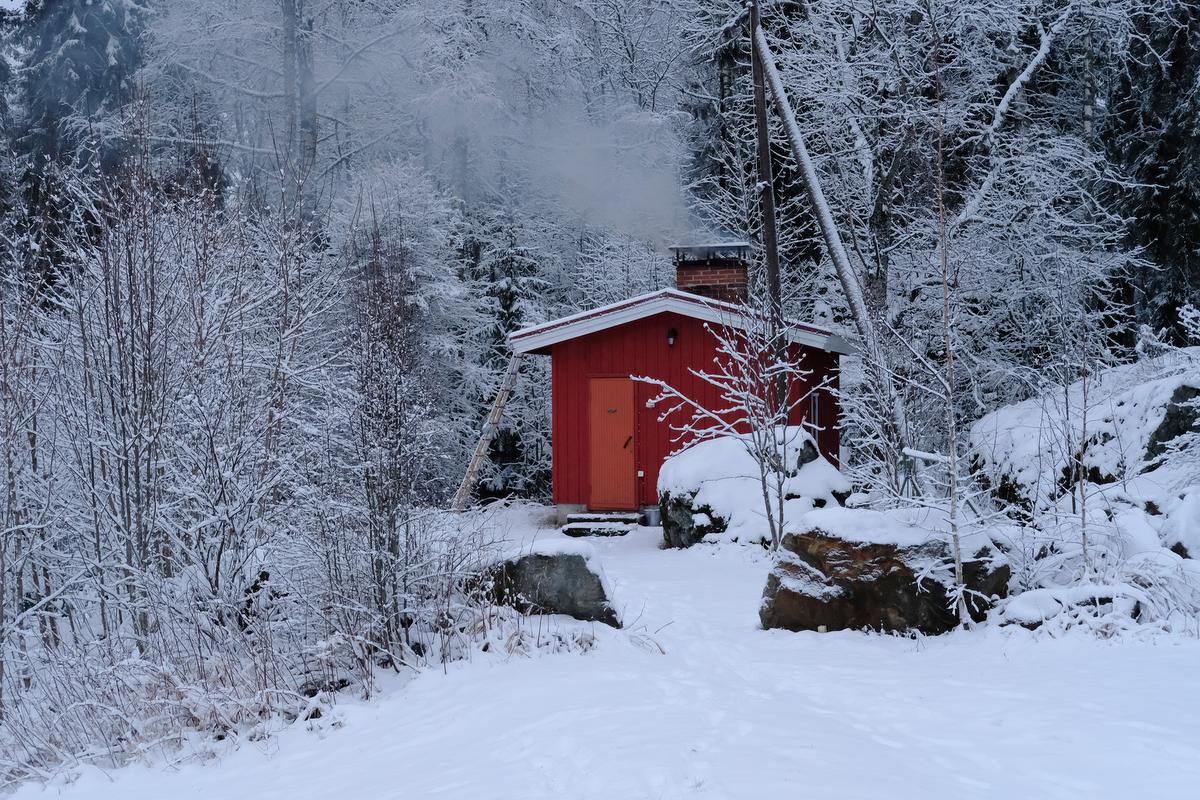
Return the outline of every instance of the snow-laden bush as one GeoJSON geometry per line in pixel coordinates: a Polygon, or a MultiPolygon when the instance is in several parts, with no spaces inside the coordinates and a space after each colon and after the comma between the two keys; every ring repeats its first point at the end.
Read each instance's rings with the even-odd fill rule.
{"type": "MultiPolygon", "coordinates": [[[[130,624],[111,628],[106,638],[87,636],[85,617],[78,618],[78,630],[62,629],[52,646],[28,636],[10,661],[7,714],[0,728],[0,786],[28,778],[47,778],[63,766],[86,763],[112,767],[146,755],[206,747],[214,739],[258,739],[330,706],[342,688],[361,696],[374,695],[378,671],[406,671],[466,658],[491,640],[521,631],[517,612],[498,611],[464,579],[479,572],[494,532],[489,525],[443,513],[428,513],[413,523],[403,556],[387,567],[402,576],[402,639],[385,647],[388,618],[373,603],[379,564],[350,530],[339,541],[323,540],[320,532],[298,535],[290,547],[271,547],[272,563],[279,565],[267,579],[242,586],[237,575],[216,592],[200,570],[190,568],[156,585],[141,575],[133,575],[154,611],[152,625],[139,636],[130,624]]],[[[84,598],[74,597],[73,607],[87,610],[84,598]]]]}
{"type": "Polygon", "coordinates": [[[995,618],[1000,623],[1014,623],[1055,633],[1078,626],[1108,636],[1127,630],[1153,630],[1200,635],[1200,562],[1184,557],[1164,546],[1151,522],[1156,518],[1135,506],[1113,508],[1111,520],[1106,514],[1088,524],[1089,549],[1086,561],[1081,547],[1082,533],[1078,516],[1065,513],[1041,513],[1025,524],[1005,526],[1002,540],[1013,568],[1013,597],[1001,607],[995,618]]]}
{"type": "Polygon", "coordinates": [[[1200,564],[1161,549],[1128,559],[1086,579],[1067,583],[1036,588],[1017,594],[1001,604],[993,619],[1002,624],[1018,624],[1054,635],[1081,628],[1106,637],[1129,633],[1160,631],[1200,637],[1200,564]]]}

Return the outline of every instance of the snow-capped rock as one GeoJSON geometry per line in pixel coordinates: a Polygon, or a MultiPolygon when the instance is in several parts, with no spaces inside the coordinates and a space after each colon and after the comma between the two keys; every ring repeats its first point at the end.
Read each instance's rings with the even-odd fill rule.
{"type": "MultiPolygon", "coordinates": [[[[746,436],[724,436],[699,442],[668,458],[660,471],[658,486],[664,539],[668,547],[688,547],[707,537],[746,542],[768,541],[771,535],[765,519],[763,491],[758,465],[746,436]]],[[[778,431],[780,449],[786,451],[790,467],[783,485],[785,520],[795,518],[813,509],[842,505],[851,490],[851,484],[831,463],[819,454],[811,436],[800,427],[789,427],[778,431]]]]}
{"type": "MultiPolygon", "coordinates": [[[[949,545],[937,534],[903,524],[883,513],[851,509],[830,509],[810,512],[803,520],[811,529],[784,535],[778,559],[769,575],[759,612],[762,627],[801,630],[869,629],[898,632],[916,630],[928,634],[946,633],[958,624],[950,592],[953,582],[949,545]]],[[[967,605],[974,619],[982,619],[994,598],[1006,597],[1009,567],[991,548],[982,548],[964,566],[964,581],[969,592],[967,605]]]]}
{"type": "Polygon", "coordinates": [[[498,604],[511,606],[524,613],[538,613],[563,614],[580,620],[601,622],[619,628],[621,623],[611,603],[611,593],[590,547],[585,543],[569,539],[557,540],[543,540],[510,555],[486,572],[484,583],[492,600],[498,604]]]}

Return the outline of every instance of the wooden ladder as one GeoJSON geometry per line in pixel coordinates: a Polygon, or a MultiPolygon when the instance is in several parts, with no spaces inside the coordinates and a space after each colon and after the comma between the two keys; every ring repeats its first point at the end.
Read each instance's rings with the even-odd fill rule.
{"type": "Polygon", "coordinates": [[[456,511],[464,511],[467,507],[478,480],[479,471],[498,430],[505,406],[513,390],[518,373],[520,353],[513,353],[496,395],[494,402],[464,476],[454,496],[452,508],[456,511]]]}

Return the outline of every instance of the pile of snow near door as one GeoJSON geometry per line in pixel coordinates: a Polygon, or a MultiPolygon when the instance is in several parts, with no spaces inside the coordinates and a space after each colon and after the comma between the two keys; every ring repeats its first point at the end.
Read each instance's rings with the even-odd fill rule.
{"type": "Polygon", "coordinates": [[[991,489],[992,501],[1020,523],[1002,531],[1013,568],[1013,597],[1003,608],[1004,619],[1029,626],[1051,619],[1070,624],[1085,621],[1111,631],[1134,620],[1169,628],[1197,630],[1200,606],[1200,476],[1200,436],[1197,432],[1197,399],[1200,395],[1200,348],[1191,348],[1098,372],[1065,386],[1050,387],[1041,395],[991,412],[971,429],[972,465],[979,480],[991,489]]]}
{"type": "MultiPolygon", "coordinates": [[[[722,436],[701,441],[666,459],[659,473],[658,487],[665,539],[670,546],[688,546],[698,541],[768,542],[771,536],[764,509],[764,490],[750,435],[722,436]]],[[[818,453],[815,441],[804,428],[793,426],[777,430],[777,452],[784,453],[784,462],[790,465],[783,483],[785,520],[798,520],[801,515],[814,509],[842,505],[851,490],[851,483],[830,462],[818,453]]],[[[774,508],[778,500],[777,489],[771,484],[766,488],[774,508]]]]}

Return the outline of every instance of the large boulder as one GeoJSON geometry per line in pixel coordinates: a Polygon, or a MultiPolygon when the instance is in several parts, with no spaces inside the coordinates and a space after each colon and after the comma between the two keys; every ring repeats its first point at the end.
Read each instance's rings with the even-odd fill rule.
{"type": "Polygon", "coordinates": [[[484,585],[491,600],[500,605],[508,605],[523,613],[538,614],[563,614],[580,620],[601,622],[620,629],[621,623],[611,603],[603,576],[598,567],[594,568],[589,549],[558,545],[513,555],[499,562],[486,571],[484,585]]]}
{"type": "MultiPolygon", "coordinates": [[[[746,542],[766,542],[771,538],[763,511],[763,495],[758,465],[744,436],[730,435],[699,442],[668,458],[660,471],[658,489],[664,541],[667,547],[687,548],[706,538],[746,542]]],[[[844,504],[852,485],[832,464],[820,455],[810,435],[798,426],[778,429],[780,450],[786,450],[789,464],[784,489],[787,516],[796,516],[814,508],[844,504]]]]}
{"type": "MultiPolygon", "coordinates": [[[[867,629],[894,632],[917,631],[932,635],[952,630],[959,622],[949,600],[952,574],[948,544],[915,529],[900,530],[885,522],[880,535],[843,537],[818,528],[784,535],[777,562],[769,575],[759,613],[763,628],[780,628],[794,631],[813,630],[867,629]]],[[[983,547],[964,566],[964,584],[979,595],[969,595],[968,604],[972,617],[982,619],[993,597],[1006,597],[1009,568],[991,551],[983,547]]],[[[845,514],[868,515],[867,519],[884,519],[881,513],[841,510],[845,514]]]]}

